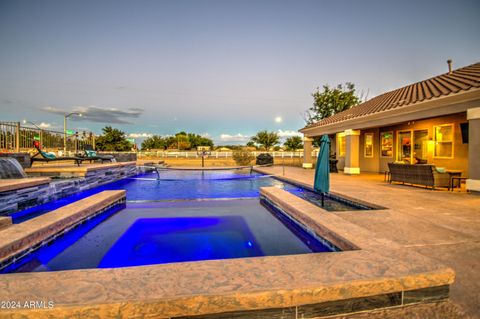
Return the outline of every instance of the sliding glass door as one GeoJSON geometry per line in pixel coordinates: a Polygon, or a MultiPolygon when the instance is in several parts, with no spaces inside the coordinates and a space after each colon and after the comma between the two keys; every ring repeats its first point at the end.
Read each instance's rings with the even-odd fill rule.
{"type": "Polygon", "coordinates": [[[428,137],[428,130],[415,130],[413,134],[414,148],[413,157],[415,158],[415,162],[418,163],[426,163],[427,161],[428,143],[429,138],[428,137]]]}
{"type": "Polygon", "coordinates": [[[399,131],[398,133],[397,148],[397,161],[403,161],[403,162],[411,164],[412,162],[412,144],[411,146],[412,132],[410,131],[399,131]]]}

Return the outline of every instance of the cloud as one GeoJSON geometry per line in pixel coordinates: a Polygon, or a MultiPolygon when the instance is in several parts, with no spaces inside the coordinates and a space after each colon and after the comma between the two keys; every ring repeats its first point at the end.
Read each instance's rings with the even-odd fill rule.
{"type": "Polygon", "coordinates": [[[153,134],[149,133],[132,133],[128,134],[128,137],[131,138],[148,138],[153,136],[153,134]]]}
{"type": "Polygon", "coordinates": [[[237,133],[239,134],[234,135],[226,134],[221,134],[220,136],[220,140],[224,142],[245,142],[249,140],[250,136],[237,133]]]}
{"type": "Polygon", "coordinates": [[[280,129],[277,132],[278,136],[281,138],[286,138],[296,136],[303,136],[303,134],[297,131],[290,130],[286,130],[284,131],[280,129]]]}
{"type": "Polygon", "coordinates": [[[51,128],[52,126],[52,124],[50,123],[40,122],[42,123],[38,124],[39,127],[44,129],[51,128]]]}
{"type": "MultiPolygon", "coordinates": [[[[133,124],[133,122],[126,119],[138,118],[142,114],[144,110],[140,108],[129,108],[126,110],[121,110],[113,107],[111,108],[105,108],[94,106],[79,106],[74,108],[72,112],[77,112],[82,114],[82,117],[77,116],[73,116],[68,119],[75,121],[86,121],[103,123],[124,124],[133,124]]],[[[42,110],[51,113],[57,114],[64,115],[70,111],[63,110],[50,106],[42,108],[42,110]]]]}
{"type": "Polygon", "coordinates": [[[37,128],[38,127],[42,129],[49,130],[63,131],[63,126],[59,125],[58,123],[52,122],[39,122],[41,123],[35,122],[31,122],[25,119],[24,119],[22,123],[23,126],[28,127],[33,127],[37,128]]]}

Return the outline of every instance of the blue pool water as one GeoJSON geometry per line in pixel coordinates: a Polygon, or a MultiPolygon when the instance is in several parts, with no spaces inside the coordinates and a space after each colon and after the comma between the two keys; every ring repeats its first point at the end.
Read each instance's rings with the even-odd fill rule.
{"type": "MultiPolygon", "coordinates": [[[[127,191],[127,201],[154,201],[232,198],[258,198],[260,187],[274,186],[282,188],[298,196],[317,204],[319,200],[317,195],[300,187],[278,180],[269,176],[247,170],[190,171],[173,170],[169,171],[161,170],[160,175],[161,179],[157,180],[157,173],[148,173],[129,178],[91,189],[15,213],[11,215],[13,223],[19,223],[105,190],[119,190],[123,189],[127,191]]],[[[326,198],[325,209],[330,210],[356,210],[358,207],[326,198]]]]}
{"type": "Polygon", "coordinates": [[[237,199],[235,200],[211,201],[156,202],[128,203],[126,208],[118,212],[110,212],[104,213],[84,223],[4,269],[2,273],[52,271],[91,268],[110,268],[205,260],[312,253],[333,251],[329,245],[314,237],[292,222],[284,215],[259,205],[259,199],[237,199]]]}

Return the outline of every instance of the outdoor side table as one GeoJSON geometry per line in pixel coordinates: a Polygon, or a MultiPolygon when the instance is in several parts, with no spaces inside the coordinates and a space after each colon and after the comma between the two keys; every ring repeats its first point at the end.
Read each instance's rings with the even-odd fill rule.
{"type": "MultiPolygon", "coordinates": [[[[447,174],[448,172],[450,181],[448,190],[453,189],[454,184],[453,183],[454,179],[457,180],[455,179],[461,178],[462,171],[460,170],[446,170],[446,172],[447,174]]],[[[460,180],[459,181],[460,183],[460,180]]]]}
{"type": "Polygon", "coordinates": [[[461,184],[462,180],[466,180],[469,178],[465,177],[457,176],[452,176],[450,181],[450,185],[449,190],[454,191],[454,187],[455,189],[458,184],[458,188],[462,189],[461,188],[461,184]],[[457,181],[457,184],[456,183],[455,185],[455,181],[457,181]]]}

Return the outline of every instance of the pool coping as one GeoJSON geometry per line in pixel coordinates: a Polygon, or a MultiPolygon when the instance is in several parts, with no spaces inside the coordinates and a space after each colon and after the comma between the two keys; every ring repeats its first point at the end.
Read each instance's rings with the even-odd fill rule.
{"type": "Polygon", "coordinates": [[[57,174],[61,176],[65,174],[69,176],[84,176],[90,172],[99,170],[103,170],[120,167],[129,166],[135,166],[137,165],[135,161],[129,162],[118,162],[99,164],[88,164],[79,166],[65,165],[42,165],[30,167],[25,169],[26,173],[33,176],[37,176],[37,174],[57,174]]]}
{"type": "Polygon", "coordinates": [[[0,231],[5,228],[10,227],[12,224],[12,220],[10,216],[0,216],[0,231]]]}
{"type": "Polygon", "coordinates": [[[28,188],[41,185],[48,184],[52,181],[49,177],[34,177],[33,178],[29,178],[7,179],[0,179],[0,193],[7,192],[24,188],[28,188]]]}
{"type": "Polygon", "coordinates": [[[432,288],[443,292],[433,300],[444,300],[448,295],[448,286],[454,281],[454,271],[422,255],[402,249],[388,240],[373,239],[369,232],[279,188],[261,188],[262,194],[310,228],[345,248],[355,249],[337,253],[325,253],[218,260],[108,269],[92,269],[37,273],[3,274],[0,283],[0,300],[29,300],[52,301],[55,307],[43,309],[19,309],[1,310],[0,314],[14,317],[29,316],[38,318],[74,316],[81,317],[91,316],[112,317],[148,316],[173,317],[201,315],[230,312],[237,312],[293,307],[297,310],[303,307],[333,302],[377,298],[394,294],[400,298],[395,306],[423,302],[422,297],[415,299],[410,296],[429,294],[432,288]]]}

